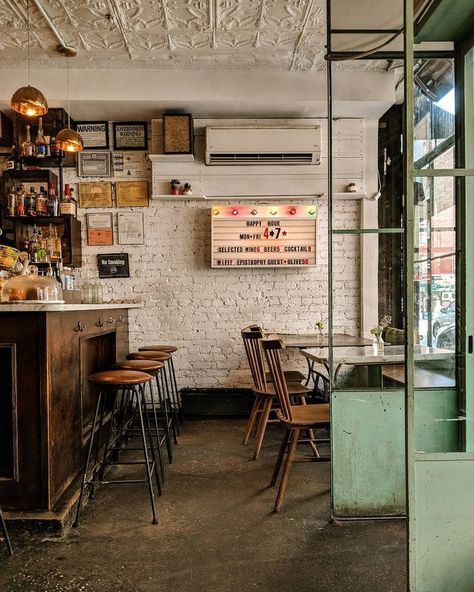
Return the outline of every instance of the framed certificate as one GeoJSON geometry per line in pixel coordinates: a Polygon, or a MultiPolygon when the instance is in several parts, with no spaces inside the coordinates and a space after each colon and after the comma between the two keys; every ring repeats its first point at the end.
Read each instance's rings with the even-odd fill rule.
{"type": "Polygon", "coordinates": [[[147,153],[142,151],[138,151],[118,152],[114,151],[112,156],[114,176],[117,179],[129,180],[132,179],[141,179],[146,178],[151,164],[147,160],[147,153]]]}
{"type": "Polygon", "coordinates": [[[147,122],[113,122],[114,150],[147,150],[148,146],[147,135],[147,122]]]}
{"type": "Polygon", "coordinates": [[[84,208],[108,208],[112,207],[112,183],[108,182],[81,182],[78,184],[79,188],[79,207],[84,208]]]}
{"type": "Polygon", "coordinates": [[[76,130],[82,137],[85,149],[109,149],[109,138],[108,121],[82,121],[80,122],[76,122],[76,130]]]}
{"type": "Polygon", "coordinates": [[[87,241],[88,245],[92,246],[113,245],[113,226],[112,213],[90,213],[86,215],[87,219],[87,241]]]}
{"type": "Polygon", "coordinates": [[[118,244],[127,245],[137,245],[144,244],[144,219],[143,212],[119,212],[117,215],[118,244]]]}
{"type": "Polygon", "coordinates": [[[98,264],[99,278],[126,278],[130,277],[129,264],[129,257],[128,253],[118,253],[116,254],[100,254],[97,256],[98,260],[98,264]]]}
{"type": "Polygon", "coordinates": [[[193,154],[193,122],[191,114],[162,114],[163,130],[163,154],[193,154]]]}
{"type": "Polygon", "coordinates": [[[141,207],[148,207],[148,181],[118,181],[115,183],[116,195],[116,203],[117,207],[132,207],[136,206],[141,207]]]}
{"type": "Polygon", "coordinates": [[[104,151],[102,152],[78,152],[78,176],[83,177],[111,177],[111,153],[104,151]]]}

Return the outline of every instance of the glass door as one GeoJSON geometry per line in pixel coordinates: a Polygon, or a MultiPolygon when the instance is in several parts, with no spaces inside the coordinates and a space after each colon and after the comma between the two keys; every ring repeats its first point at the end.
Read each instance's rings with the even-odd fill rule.
{"type": "Polygon", "coordinates": [[[451,74],[439,64],[426,64],[437,74],[434,86],[420,84],[413,52],[413,0],[406,0],[405,5],[405,98],[406,130],[405,139],[406,251],[405,256],[407,273],[406,308],[407,343],[406,348],[406,457],[409,529],[409,589],[414,592],[470,592],[474,587],[474,543],[472,507],[472,491],[474,484],[473,423],[474,385],[473,322],[474,240],[470,222],[474,213],[474,163],[472,158],[473,92],[472,49],[460,53],[454,80],[450,87],[451,74]],[[418,352],[423,341],[433,349],[431,359],[420,359],[418,352]],[[427,389],[420,388],[420,377],[440,380],[439,386],[427,389]]]}

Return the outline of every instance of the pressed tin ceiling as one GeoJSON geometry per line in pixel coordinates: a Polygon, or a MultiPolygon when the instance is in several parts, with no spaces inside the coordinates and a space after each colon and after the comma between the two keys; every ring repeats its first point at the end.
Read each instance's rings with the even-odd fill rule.
{"type": "MultiPolygon", "coordinates": [[[[325,35],[325,0],[37,0],[66,44],[78,49],[78,56],[73,60],[74,68],[108,69],[119,68],[153,68],[177,70],[249,70],[304,71],[324,69],[325,35]]],[[[0,52],[2,67],[13,68],[25,67],[27,39],[26,22],[26,0],[0,0],[0,52]]],[[[33,0],[30,0],[31,41],[33,66],[37,68],[65,67],[65,59],[56,52],[58,40],[33,0]]],[[[336,63],[338,69],[385,70],[386,61],[365,61],[336,63]]]]}

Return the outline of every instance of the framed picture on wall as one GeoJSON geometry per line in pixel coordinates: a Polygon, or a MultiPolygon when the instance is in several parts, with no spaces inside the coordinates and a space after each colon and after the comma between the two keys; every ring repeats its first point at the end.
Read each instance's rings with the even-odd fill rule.
{"type": "Polygon", "coordinates": [[[143,212],[119,212],[117,215],[117,224],[118,244],[125,245],[139,245],[144,244],[144,219],[143,212]]]}
{"type": "Polygon", "coordinates": [[[193,154],[193,122],[191,114],[162,114],[163,130],[163,154],[193,154]]]}
{"type": "Polygon", "coordinates": [[[82,137],[85,149],[109,149],[109,138],[108,121],[82,121],[80,122],[76,122],[76,130],[82,137]]]}
{"type": "Polygon", "coordinates": [[[113,245],[113,224],[112,213],[86,213],[87,227],[87,243],[91,246],[104,246],[113,245]]]}
{"type": "Polygon", "coordinates": [[[148,181],[119,181],[115,183],[116,191],[116,203],[117,207],[147,207],[149,198],[148,189],[148,181]]]}
{"type": "Polygon", "coordinates": [[[147,135],[147,122],[113,122],[113,132],[114,150],[147,150],[148,146],[147,135]]]}
{"type": "Polygon", "coordinates": [[[98,260],[98,264],[99,278],[130,278],[129,263],[129,253],[114,253],[112,254],[100,254],[97,256],[98,260]]]}
{"type": "Polygon", "coordinates": [[[94,152],[78,152],[78,176],[83,177],[111,177],[111,153],[107,151],[100,151],[94,152]]]}

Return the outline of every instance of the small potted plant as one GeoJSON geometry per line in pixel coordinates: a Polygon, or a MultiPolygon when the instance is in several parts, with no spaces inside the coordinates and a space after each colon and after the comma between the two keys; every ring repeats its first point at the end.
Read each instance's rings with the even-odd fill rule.
{"type": "Polygon", "coordinates": [[[178,179],[174,179],[170,181],[171,189],[171,194],[174,195],[179,195],[180,193],[180,188],[181,184],[179,180],[178,179]]]}
{"type": "Polygon", "coordinates": [[[389,326],[391,321],[391,317],[387,315],[380,319],[377,326],[372,328],[370,332],[373,336],[373,351],[374,355],[383,355],[384,351],[384,342],[382,336],[383,331],[389,326]]]}
{"type": "Polygon", "coordinates": [[[191,195],[192,193],[192,191],[191,184],[187,183],[185,183],[183,189],[183,195],[191,195]]]}
{"type": "Polygon", "coordinates": [[[325,327],[326,323],[321,319],[315,323],[315,327],[316,327],[318,331],[321,336],[323,335],[323,331],[325,327]]]}

